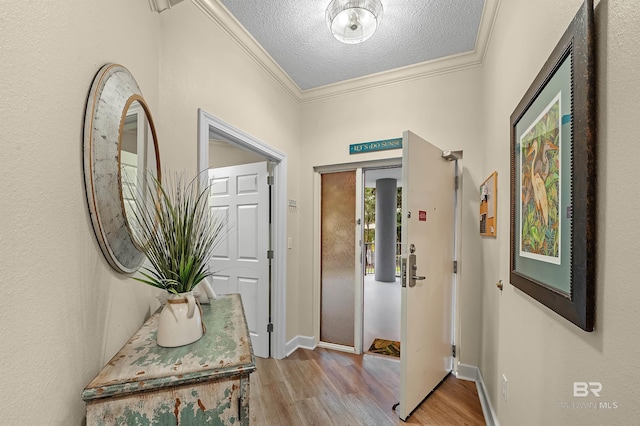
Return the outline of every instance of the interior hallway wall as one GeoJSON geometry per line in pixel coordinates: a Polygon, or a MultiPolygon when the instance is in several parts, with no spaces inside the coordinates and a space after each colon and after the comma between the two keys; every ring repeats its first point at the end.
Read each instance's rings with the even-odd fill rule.
{"type": "MultiPolygon", "coordinates": [[[[461,323],[460,360],[465,364],[478,365],[480,360],[481,284],[479,279],[480,261],[480,238],[478,233],[479,185],[484,179],[480,174],[482,153],[479,110],[480,94],[480,68],[471,69],[396,83],[355,92],[303,104],[301,156],[300,161],[300,188],[313,188],[313,167],[402,156],[399,150],[353,155],[349,155],[349,144],[401,137],[403,131],[410,130],[441,149],[464,149],[464,159],[460,162],[464,168],[462,195],[463,239],[460,274],[461,282],[461,323]]],[[[300,281],[299,307],[300,335],[314,336],[314,303],[312,275],[315,250],[311,247],[300,256],[300,271],[310,271],[301,275],[309,278],[300,281]]],[[[301,193],[299,207],[300,223],[310,224],[300,228],[300,239],[313,242],[314,193],[309,190],[301,193]]]]}
{"type": "Polygon", "coordinates": [[[3,1],[0,16],[0,133],[2,181],[0,187],[0,270],[4,301],[0,310],[0,351],[2,379],[0,383],[0,425],[80,425],[85,414],[81,392],[100,369],[140,326],[153,307],[155,291],[111,269],[100,250],[90,220],[84,186],[82,141],[85,107],[92,80],[101,66],[107,62],[123,63],[135,77],[154,115],[158,112],[158,67],[159,19],[145,1],[113,0],[108,2],[71,0],[63,2],[37,2],[3,1]]]}
{"type": "Polygon", "coordinates": [[[596,314],[595,332],[586,333],[509,284],[509,164],[510,160],[509,117],[581,5],[581,0],[561,2],[550,0],[538,1],[511,0],[502,1],[483,69],[483,124],[482,139],[485,146],[484,175],[498,169],[498,239],[484,240],[482,245],[484,277],[482,373],[501,424],[514,425],[634,424],[640,416],[638,382],[639,376],[634,355],[640,351],[637,327],[639,288],[637,254],[640,250],[640,235],[635,218],[640,205],[640,190],[636,185],[640,152],[637,133],[637,123],[640,116],[640,57],[638,49],[640,38],[640,10],[636,2],[602,0],[596,8],[598,79],[598,164],[596,314]],[[573,398],[573,381],[601,381],[603,388],[600,398],[573,398]],[[508,378],[508,399],[504,402],[501,392],[502,373],[508,378]],[[564,404],[595,403],[597,408],[568,408],[564,404]],[[500,278],[506,283],[502,295],[494,286],[500,278]],[[615,403],[616,409],[600,408],[600,403],[615,403]]]}
{"type": "MultiPolygon", "coordinates": [[[[163,165],[173,170],[187,170],[195,173],[197,169],[197,110],[200,108],[287,155],[288,161],[288,199],[297,199],[299,193],[298,168],[301,106],[290,95],[215,22],[190,1],[185,1],[161,14],[160,87],[160,113],[157,122],[159,138],[162,142],[162,153],[163,165]]],[[[298,299],[298,253],[303,246],[298,237],[298,217],[294,212],[288,211],[287,236],[292,238],[293,248],[287,251],[287,340],[297,335],[298,299]]]]}

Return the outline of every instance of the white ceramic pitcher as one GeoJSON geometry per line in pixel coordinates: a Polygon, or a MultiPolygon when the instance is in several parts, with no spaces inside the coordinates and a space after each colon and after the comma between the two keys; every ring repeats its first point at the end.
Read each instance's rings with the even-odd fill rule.
{"type": "Polygon", "coordinates": [[[157,345],[164,347],[176,347],[186,345],[194,342],[200,339],[203,334],[203,328],[200,308],[197,305],[192,291],[187,293],[171,294],[159,316],[157,332],[157,345]]]}

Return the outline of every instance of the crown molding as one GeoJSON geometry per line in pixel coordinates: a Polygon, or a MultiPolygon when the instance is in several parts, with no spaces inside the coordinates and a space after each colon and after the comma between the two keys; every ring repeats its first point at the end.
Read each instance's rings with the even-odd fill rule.
{"type": "Polygon", "coordinates": [[[248,55],[252,59],[262,68],[292,97],[299,103],[302,99],[302,92],[298,86],[261,46],[246,30],[242,25],[229,11],[226,7],[217,0],[191,0],[207,16],[221,27],[248,55]]]}
{"type": "Polygon", "coordinates": [[[298,86],[230,12],[226,7],[217,0],[192,0],[192,2],[217,24],[298,103],[308,103],[370,89],[408,81],[415,80],[476,67],[482,65],[492,33],[496,16],[501,0],[485,0],[482,16],[474,50],[466,53],[407,66],[302,91],[298,86]]]}
{"type": "Polygon", "coordinates": [[[344,95],[356,92],[434,76],[468,69],[481,65],[477,52],[475,51],[440,59],[424,62],[352,79],[303,91],[303,103],[307,103],[344,95]]]}
{"type": "Polygon", "coordinates": [[[501,0],[485,0],[484,6],[474,50],[469,52],[424,62],[394,69],[303,91],[302,103],[307,103],[348,94],[355,92],[428,77],[464,70],[482,65],[493,29],[499,5],[501,0]]]}
{"type": "Polygon", "coordinates": [[[173,6],[183,1],[184,0],[149,0],[149,5],[151,9],[151,11],[155,11],[159,13],[160,13],[165,10],[169,9],[173,6]]]}

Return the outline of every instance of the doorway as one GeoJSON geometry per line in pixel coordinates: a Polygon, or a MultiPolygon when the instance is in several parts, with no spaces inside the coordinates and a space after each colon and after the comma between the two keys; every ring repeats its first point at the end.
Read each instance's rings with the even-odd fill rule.
{"type": "MultiPolygon", "coordinates": [[[[459,210],[458,205],[458,160],[462,155],[462,151],[444,151],[409,131],[403,133],[401,166],[403,183],[401,224],[402,236],[402,257],[401,318],[400,393],[397,414],[405,421],[413,410],[455,367],[455,321],[457,309],[457,267],[459,210]]],[[[362,271],[366,263],[365,244],[361,238],[363,209],[361,203],[356,203],[356,214],[353,220],[357,237],[354,280],[361,283],[354,286],[355,298],[354,347],[321,342],[317,346],[362,353],[363,346],[363,296],[362,271]]],[[[316,199],[321,206],[322,173],[355,170],[357,191],[363,191],[362,169],[376,166],[355,163],[316,169],[316,199]]],[[[324,231],[321,225],[321,212],[318,208],[316,212],[316,242],[324,231]]],[[[317,278],[316,294],[321,305],[322,279],[317,278]]],[[[314,271],[319,273],[323,258],[319,249],[314,271]]],[[[345,226],[345,235],[351,233],[352,227],[345,226]]],[[[318,309],[318,331],[322,314],[318,309]]],[[[348,328],[351,324],[343,323],[342,328],[348,328]]],[[[381,266],[376,260],[376,269],[381,266]]]]}
{"type": "MultiPolygon", "coordinates": [[[[368,350],[374,337],[387,336],[399,341],[399,293],[393,295],[397,302],[390,302],[395,312],[392,325],[385,320],[385,313],[378,309],[388,309],[383,298],[388,296],[368,283],[375,278],[373,257],[375,253],[371,244],[365,244],[365,199],[366,173],[373,178],[385,173],[390,177],[400,177],[401,158],[388,159],[315,168],[316,212],[314,216],[314,231],[317,244],[317,254],[314,259],[314,297],[316,301],[314,313],[314,325],[318,346],[326,348],[360,354],[368,350]],[[322,224],[325,218],[335,229],[331,230],[322,224]],[[364,337],[365,329],[368,334],[377,334],[370,340],[364,337]],[[367,319],[372,319],[370,327],[364,326],[367,319]],[[394,329],[393,334],[385,331],[390,327],[394,329]],[[367,263],[367,248],[371,262],[367,263]],[[341,274],[335,275],[339,268],[341,274]]],[[[395,244],[394,240],[393,276],[395,282],[395,244]]]]}
{"type": "MultiPolygon", "coordinates": [[[[209,281],[216,294],[240,293],[254,354],[259,357],[270,358],[269,325],[270,310],[269,295],[272,286],[270,272],[272,259],[269,255],[271,246],[270,220],[271,214],[269,175],[269,161],[246,163],[252,159],[242,158],[241,151],[231,166],[215,167],[218,161],[212,161],[208,170],[209,193],[208,202],[211,213],[215,217],[224,218],[224,232],[227,238],[215,248],[209,261],[209,268],[214,274],[209,281]]],[[[216,159],[224,157],[220,154],[216,159]]]]}
{"type": "Polygon", "coordinates": [[[208,185],[208,171],[210,163],[210,142],[215,140],[213,148],[223,149],[227,148],[234,152],[242,151],[241,156],[259,161],[268,160],[272,177],[271,196],[271,246],[269,255],[272,259],[269,275],[271,284],[268,295],[264,303],[268,304],[269,320],[268,324],[264,324],[269,334],[267,340],[269,347],[267,351],[268,356],[278,359],[285,358],[286,320],[286,226],[287,200],[286,186],[287,174],[287,159],[286,155],[199,108],[198,113],[198,168],[201,185],[208,185]]]}
{"type": "Polygon", "coordinates": [[[402,167],[386,167],[384,168],[364,168],[363,173],[363,227],[362,231],[363,251],[363,349],[363,353],[380,354],[399,358],[401,306],[401,214],[402,192],[402,167]]]}

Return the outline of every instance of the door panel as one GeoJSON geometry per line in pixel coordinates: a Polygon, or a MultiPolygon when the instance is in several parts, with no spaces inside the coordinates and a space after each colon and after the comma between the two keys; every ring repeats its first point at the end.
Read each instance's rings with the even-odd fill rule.
{"type": "Polygon", "coordinates": [[[216,248],[210,261],[210,268],[215,274],[210,280],[215,292],[220,294],[239,293],[241,296],[255,355],[261,357],[269,357],[269,336],[267,329],[269,318],[269,260],[267,255],[269,248],[269,189],[267,183],[267,162],[257,163],[213,169],[209,170],[210,195],[209,202],[212,214],[226,215],[227,239],[216,248]]]}
{"type": "Polygon", "coordinates": [[[356,261],[355,221],[356,209],[356,171],[328,173],[322,174],[321,203],[321,298],[320,341],[354,348],[355,295],[356,275],[355,265],[356,261]]]}
{"type": "Polygon", "coordinates": [[[442,158],[442,151],[410,132],[404,132],[403,137],[403,189],[402,212],[402,250],[403,264],[409,260],[411,244],[415,247],[415,261],[416,269],[403,271],[403,284],[401,302],[401,385],[399,415],[404,421],[420,403],[441,381],[451,371],[451,338],[452,332],[451,317],[454,247],[455,163],[442,158]],[[418,277],[413,288],[408,285],[410,276],[418,277]]]}

